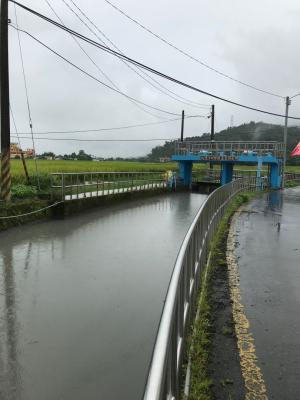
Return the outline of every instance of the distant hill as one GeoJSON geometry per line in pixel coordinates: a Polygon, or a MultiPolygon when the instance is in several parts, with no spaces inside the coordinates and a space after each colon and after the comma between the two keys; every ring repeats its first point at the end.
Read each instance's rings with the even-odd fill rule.
{"type": "MultiPolygon", "coordinates": [[[[225,129],[215,134],[215,141],[274,141],[283,142],[283,126],[279,125],[268,124],[261,122],[251,122],[247,124],[243,124],[239,126],[225,129]]],[[[175,141],[168,141],[163,145],[154,147],[151,152],[147,157],[149,161],[159,161],[160,158],[165,157],[170,157],[174,152],[174,145],[175,141]]],[[[287,146],[289,155],[292,150],[300,140],[300,127],[288,127],[288,142],[287,146]]],[[[199,136],[187,137],[184,141],[201,141],[210,140],[210,133],[205,133],[199,136]]],[[[288,163],[292,165],[300,165],[300,157],[288,157],[288,163]]]]}

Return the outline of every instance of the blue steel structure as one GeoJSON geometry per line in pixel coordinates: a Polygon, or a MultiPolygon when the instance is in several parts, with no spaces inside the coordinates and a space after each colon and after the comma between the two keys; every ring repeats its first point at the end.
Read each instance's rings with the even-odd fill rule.
{"type": "Polygon", "coordinates": [[[234,165],[250,165],[252,164],[257,166],[257,175],[258,185],[261,178],[262,165],[267,165],[269,173],[268,179],[270,187],[277,190],[281,187],[283,166],[284,148],[284,144],[277,142],[220,142],[214,141],[208,142],[180,141],[175,144],[175,153],[171,160],[179,162],[179,174],[185,186],[190,186],[192,182],[192,171],[194,163],[211,163],[221,165],[221,172],[220,181],[222,186],[232,181],[233,177],[233,171],[234,165]]]}

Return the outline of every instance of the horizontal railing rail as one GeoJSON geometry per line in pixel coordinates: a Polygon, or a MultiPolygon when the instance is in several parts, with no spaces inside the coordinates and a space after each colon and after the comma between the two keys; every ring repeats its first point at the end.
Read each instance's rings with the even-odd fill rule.
{"type": "Polygon", "coordinates": [[[257,187],[257,181],[256,177],[252,177],[233,181],[215,190],[207,199],[200,209],[186,235],[181,247],[175,264],[165,300],[152,358],[143,400],[175,400],[179,399],[181,379],[181,369],[186,347],[186,340],[192,320],[199,290],[201,273],[207,261],[210,243],[231,199],[241,191],[254,191],[257,187]]]}
{"type": "Polygon", "coordinates": [[[285,148],[284,143],[278,142],[270,142],[252,141],[246,142],[232,141],[185,141],[183,142],[179,141],[175,143],[175,155],[208,155],[209,153],[212,155],[234,155],[238,156],[242,154],[264,156],[272,155],[279,158],[283,157],[285,148]]]}
{"type": "Polygon", "coordinates": [[[285,173],[285,181],[300,181],[300,173],[285,173]]]}
{"type": "MultiPolygon", "coordinates": [[[[192,182],[194,183],[205,182],[209,182],[220,183],[221,179],[221,169],[199,169],[201,170],[196,170],[192,172],[192,182]]],[[[241,170],[234,170],[232,176],[233,180],[244,178],[252,178],[257,177],[257,170],[239,169],[241,170]]],[[[257,179],[262,182],[262,187],[265,188],[269,185],[269,178],[267,170],[261,170],[260,175],[257,179]]]]}
{"type": "Polygon", "coordinates": [[[167,186],[167,178],[165,172],[89,172],[71,173],[51,173],[51,184],[52,198],[64,201],[91,197],[97,197],[112,194],[123,193],[127,192],[160,188],[167,186]]]}

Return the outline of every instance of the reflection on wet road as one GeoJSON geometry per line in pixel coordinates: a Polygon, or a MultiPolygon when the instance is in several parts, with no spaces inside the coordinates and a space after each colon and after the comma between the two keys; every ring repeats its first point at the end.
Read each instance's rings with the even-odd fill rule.
{"type": "Polygon", "coordinates": [[[288,189],[283,192],[272,192],[259,199],[254,200],[249,206],[249,213],[242,213],[237,224],[237,237],[238,245],[236,252],[238,259],[240,278],[240,287],[242,299],[254,338],[256,347],[256,352],[265,380],[269,399],[280,400],[293,400],[300,399],[300,254],[300,188],[288,189]]]}
{"type": "Polygon", "coordinates": [[[205,197],[197,194],[182,193],[142,200],[91,212],[61,221],[43,222],[14,229],[0,234],[0,400],[48,400],[141,399],[164,298],[174,262],[182,240],[189,226],[205,197]]]}

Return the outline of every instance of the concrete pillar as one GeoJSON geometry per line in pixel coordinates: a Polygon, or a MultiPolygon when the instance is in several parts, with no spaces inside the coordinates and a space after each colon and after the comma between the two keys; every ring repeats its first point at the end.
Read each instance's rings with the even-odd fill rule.
{"type": "Polygon", "coordinates": [[[179,174],[183,181],[184,186],[186,186],[190,187],[192,183],[192,170],[193,164],[192,162],[184,161],[180,161],[179,164],[179,174]]]}
{"type": "Polygon", "coordinates": [[[233,168],[234,164],[232,163],[221,163],[221,186],[222,186],[232,181],[233,172],[233,168]]]}
{"type": "Polygon", "coordinates": [[[270,187],[273,189],[279,189],[281,186],[281,178],[278,164],[270,164],[270,187]]]}
{"type": "Polygon", "coordinates": [[[262,188],[261,169],[262,171],[262,160],[259,156],[257,165],[256,182],[256,188],[257,190],[261,190],[262,188]]]}

